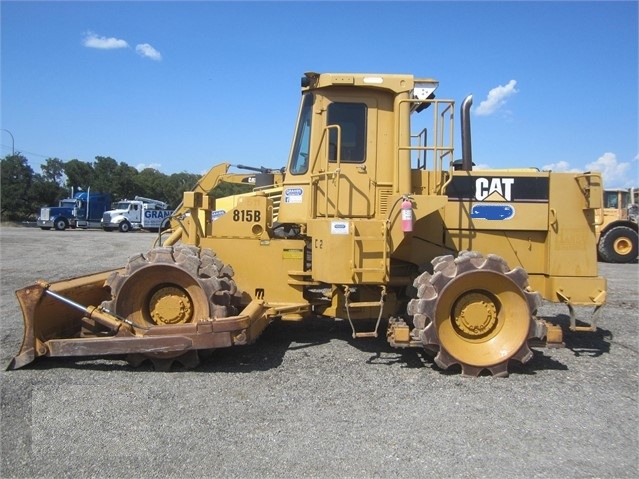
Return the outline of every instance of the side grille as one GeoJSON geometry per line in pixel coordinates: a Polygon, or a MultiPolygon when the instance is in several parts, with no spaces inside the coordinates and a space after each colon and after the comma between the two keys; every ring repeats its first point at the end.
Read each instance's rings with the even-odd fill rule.
{"type": "Polygon", "coordinates": [[[380,188],[378,191],[378,197],[377,199],[378,203],[377,207],[378,215],[384,216],[387,214],[389,205],[388,204],[390,195],[391,197],[392,189],[390,188],[380,188]]]}

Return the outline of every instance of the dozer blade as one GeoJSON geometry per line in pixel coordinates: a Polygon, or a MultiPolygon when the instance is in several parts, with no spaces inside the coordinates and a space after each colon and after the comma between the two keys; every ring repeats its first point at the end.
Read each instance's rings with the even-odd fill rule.
{"type": "Polygon", "coordinates": [[[110,300],[110,290],[104,286],[107,277],[115,271],[122,271],[122,269],[115,269],[61,281],[47,285],[40,282],[15,291],[22,310],[24,325],[24,335],[22,345],[18,354],[11,361],[7,369],[18,369],[34,361],[37,357],[47,355],[48,350],[44,343],[49,340],[75,338],[80,338],[82,331],[84,313],[44,293],[47,289],[80,304],[89,305],[100,305],[103,301],[110,300]]]}
{"type": "Polygon", "coordinates": [[[257,327],[263,328],[268,322],[267,307],[263,300],[254,300],[245,306],[239,315],[216,318],[201,318],[197,321],[175,325],[147,325],[137,324],[105,308],[113,293],[106,280],[114,273],[121,274],[125,269],[116,269],[50,284],[40,281],[15,292],[23,311],[24,325],[24,336],[21,349],[8,366],[8,370],[24,367],[40,356],[57,357],[84,356],[107,356],[116,354],[135,355],[169,363],[175,359],[182,362],[195,350],[214,349],[247,343],[249,334],[257,327]]]}

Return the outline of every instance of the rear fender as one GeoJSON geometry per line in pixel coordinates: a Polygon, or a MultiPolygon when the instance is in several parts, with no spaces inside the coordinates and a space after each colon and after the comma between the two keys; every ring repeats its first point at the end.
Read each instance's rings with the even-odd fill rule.
{"type": "Polygon", "coordinates": [[[608,231],[616,227],[623,226],[627,227],[637,232],[639,229],[639,225],[633,221],[627,220],[620,220],[609,223],[601,231],[601,237],[608,231]]]}

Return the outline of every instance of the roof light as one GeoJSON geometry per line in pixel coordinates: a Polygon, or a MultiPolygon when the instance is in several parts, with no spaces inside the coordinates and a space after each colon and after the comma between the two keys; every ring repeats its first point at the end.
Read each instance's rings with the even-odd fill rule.
{"type": "Polygon", "coordinates": [[[368,76],[363,78],[363,83],[368,84],[382,84],[383,82],[383,78],[377,76],[373,77],[371,77],[368,76]]]}

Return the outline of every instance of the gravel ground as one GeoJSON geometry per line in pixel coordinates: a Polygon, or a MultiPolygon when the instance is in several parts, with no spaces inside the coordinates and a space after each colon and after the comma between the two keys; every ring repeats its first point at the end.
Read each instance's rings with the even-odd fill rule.
{"type": "MultiPolygon", "coordinates": [[[[566,334],[566,349],[534,348],[534,358],[526,365],[516,367],[508,379],[485,377],[470,379],[439,371],[428,356],[414,350],[392,350],[384,340],[352,340],[347,322],[322,319],[311,323],[272,324],[255,346],[215,351],[197,370],[159,373],[144,365],[136,370],[120,359],[41,360],[24,369],[2,373],[1,477],[191,478],[195,477],[282,478],[462,477],[467,478],[636,478],[638,473],[638,264],[616,265],[600,264],[600,273],[609,279],[609,298],[596,333],[566,334]]],[[[148,250],[154,238],[153,234],[92,231],[47,232],[32,228],[0,227],[2,325],[1,357],[3,369],[21,346],[23,320],[13,291],[40,278],[52,281],[124,265],[129,255],[148,250]]],[[[566,307],[546,304],[539,314],[567,325],[566,307]]],[[[584,320],[591,312],[579,310],[584,320]]]]}

